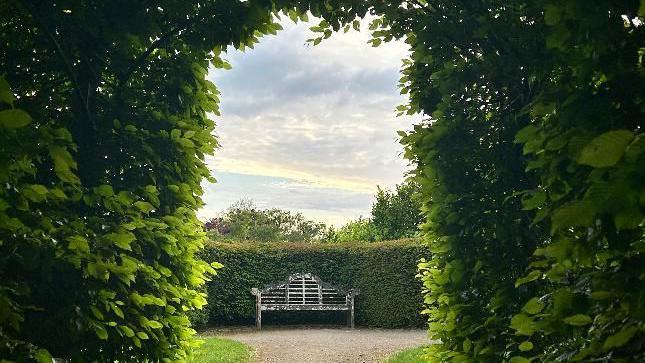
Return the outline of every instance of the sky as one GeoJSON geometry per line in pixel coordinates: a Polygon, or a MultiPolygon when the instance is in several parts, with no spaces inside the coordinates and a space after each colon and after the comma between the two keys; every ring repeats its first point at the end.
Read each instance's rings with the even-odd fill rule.
{"type": "Polygon", "coordinates": [[[369,216],[377,185],[388,189],[402,182],[409,165],[404,159],[396,130],[409,130],[418,117],[395,117],[394,107],[406,101],[397,88],[401,59],[406,57],[408,47],[402,42],[391,42],[374,49],[368,44],[369,34],[365,23],[359,32],[338,33],[316,46],[305,44],[313,33],[308,29],[318,21],[295,24],[287,20],[280,22],[284,29],[275,36],[264,37],[254,48],[241,52],[231,49],[223,56],[232,66],[231,70],[211,69],[207,77],[221,90],[221,116],[214,118],[217,125],[215,132],[221,146],[206,162],[218,183],[204,183],[204,200],[206,204],[198,213],[199,218],[205,219],[219,215],[233,203],[241,199],[251,200],[260,208],[280,208],[302,213],[306,218],[338,226],[361,216],[369,216]]]}

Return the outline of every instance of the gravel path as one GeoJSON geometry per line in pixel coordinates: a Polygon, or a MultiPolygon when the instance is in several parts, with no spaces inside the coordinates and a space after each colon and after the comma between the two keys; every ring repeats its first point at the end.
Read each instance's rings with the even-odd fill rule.
{"type": "Polygon", "coordinates": [[[256,349],[256,358],[258,362],[378,362],[395,352],[403,349],[425,345],[429,343],[426,330],[362,329],[358,328],[353,330],[334,328],[266,328],[259,331],[252,329],[241,329],[225,331],[214,331],[209,333],[246,343],[256,349]]]}

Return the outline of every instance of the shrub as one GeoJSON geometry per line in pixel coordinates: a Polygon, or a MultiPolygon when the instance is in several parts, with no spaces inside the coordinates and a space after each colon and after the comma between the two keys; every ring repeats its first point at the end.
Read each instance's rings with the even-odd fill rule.
{"type": "MultiPolygon", "coordinates": [[[[377,327],[411,327],[424,325],[419,313],[422,307],[421,284],[415,277],[417,262],[420,258],[429,256],[427,249],[416,240],[400,240],[359,245],[343,244],[265,244],[245,243],[231,244],[215,242],[209,243],[203,253],[205,261],[220,261],[224,266],[218,273],[218,277],[207,284],[210,322],[217,324],[253,323],[255,315],[255,299],[250,293],[250,289],[281,281],[296,272],[310,272],[319,276],[324,281],[341,287],[361,289],[356,301],[356,321],[358,325],[377,327]]],[[[327,316],[324,320],[328,321],[334,316],[327,316]]]]}
{"type": "Polygon", "coordinates": [[[368,219],[359,218],[358,220],[351,221],[344,225],[335,232],[332,239],[329,239],[328,242],[356,242],[360,241],[371,242],[378,240],[378,233],[372,221],[368,219]]]}
{"type": "Polygon", "coordinates": [[[378,240],[388,240],[413,237],[419,234],[419,227],[423,220],[420,203],[417,199],[420,189],[419,185],[411,180],[406,181],[406,182],[396,186],[393,190],[384,190],[379,187],[371,212],[371,220],[377,233],[378,240]]]}
{"type": "Polygon", "coordinates": [[[253,202],[248,200],[240,200],[229,207],[225,214],[218,218],[213,218],[205,222],[204,227],[211,239],[221,241],[245,241],[268,242],[316,242],[326,238],[330,231],[325,224],[307,220],[302,214],[276,208],[266,209],[261,209],[255,206],[253,202]]]}
{"type": "Polygon", "coordinates": [[[413,50],[402,71],[402,93],[410,94],[410,103],[400,107],[401,113],[423,112],[429,117],[402,136],[406,155],[416,167],[413,173],[422,188],[426,235],[433,252],[432,260],[422,264],[432,339],[442,340],[428,350],[433,361],[523,362],[534,361],[645,361],[645,288],[644,277],[645,165],[643,48],[643,1],[596,2],[591,8],[588,1],[489,1],[458,0],[428,3],[423,11],[415,12],[395,1],[372,13],[385,15],[374,22],[373,44],[404,36],[413,50]],[[410,19],[402,27],[401,19],[410,19]]]}
{"type": "Polygon", "coordinates": [[[407,238],[418,236],[423,218],[421,211],[421,204],[419,200],[420,186],[411,179],[403,183],[395,186],[394,190],[390,190],[378,188],[369,218],[361,218],[348,222],[337,230],[330,229],[328,235],[321,241],[328,242],[353,242],[362,241],[369,242],[407,238]]]}
{"type": "Polygon", "coordinates": [[[195,212],[201,205],[201,180],[210,174],[203,160],[217,145],[212,133],[215,124],[207,115],[217,112],[218,90],[205,78],[208,66],[229,67],[213,50],[220,46],[252,44],[260,33],[276,32],[269,11],[240,2],[222,6],[221,2],[171,1],[151,6],[136,2],[90,2],[41,1],[1,2],[0,7],[0,43],[0,160],[0,361],[51,361],[51,356],[74,361],[180,361],[191,344],[192,330],[185,312],[200,307],[206,300],[198,290],[211,268],[193,257],[205,239],[195,212]]]}

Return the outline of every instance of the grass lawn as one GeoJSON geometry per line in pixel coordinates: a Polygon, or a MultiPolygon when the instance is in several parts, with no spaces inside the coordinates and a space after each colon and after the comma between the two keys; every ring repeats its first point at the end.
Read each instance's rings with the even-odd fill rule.
{"type": "Polygon", "coordinates": [[[252,354],[250,347],[242,343],[226,339],[214,337],[201,337],[199,338],[205,342],[193,353],[192,359],[188,362],[195,363],[229,363],[248,362],[251,360],[252,354]]]}
{"type": "Polygon", "coordinates": [[[422,363],[428,361],[422,359],[425,347],[421,347],[417,348],[412,348],[401,351],[395,354],[384,361],[384,363],[422,363]]]}

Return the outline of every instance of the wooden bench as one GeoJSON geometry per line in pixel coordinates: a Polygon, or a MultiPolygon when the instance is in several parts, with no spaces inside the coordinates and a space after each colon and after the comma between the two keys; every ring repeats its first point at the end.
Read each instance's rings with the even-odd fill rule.
{"type": "Polygon", "coordinates": [[[290,276],[286,281],[266,286],[261,289],[255,288],[251,289],[251,293],[256,296],[256,327],[261,330],[262,311],[347,311],[347,323],[349,328],[354,328],[354,298],[360,291],[353,289],[345,290],[335,287],[323,282],[315,275],[308,273],[298,273],[290,276]]]}

